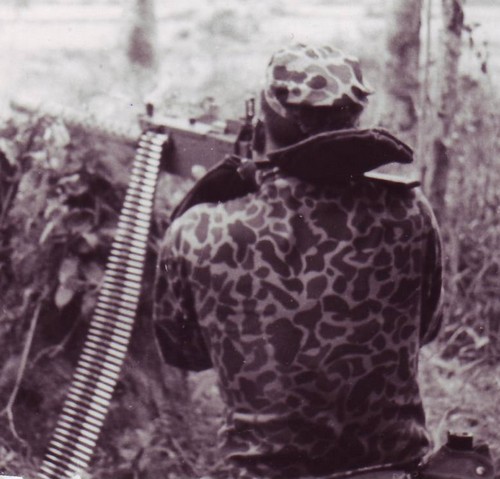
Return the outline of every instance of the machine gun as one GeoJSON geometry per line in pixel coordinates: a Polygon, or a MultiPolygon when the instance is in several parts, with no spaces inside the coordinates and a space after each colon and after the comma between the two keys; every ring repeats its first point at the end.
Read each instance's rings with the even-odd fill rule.
{"type": "Polygon", "coordinates": [[[19,112],[55,117],[63,121],[69,129],[82,129],[115,141],[135,151],[127,188],[105,273],[87,335],[61,412],[38,475],[36,479],[79,479],[88,467],[126,356],[140,297],[146,252],[158,175],[161,168],[170,173],[189,177],[195,164],[209,169],[227,155],[251,156],[252,124],[254,113],[254,100],[247,100],[244,119],[237,121],[208,121],[155,116],[153,105],[147,105],[145,114],[141,116],[138,125],[127,125],[98,121],[95,117],[53,104],[40,105],[18,101],[12,103],[12,107],[19,112]]]}
{"type": "Polygon", "coordinates": [[[137,146],[141,134],[147,131],[157,134],[168,134],[168,139],[165,143],[162,155],[162,167],[166,172],[187,177],[191,175],[193,167],[197,165],[209,169],[227,155],[232,154],[251,159],[252,123],[255,112],[255,102],[253,98],[245,101],[245,115],[242,119],[216,120],[201,116],[197,118],[183,118],[160,115],[156,114],[154,107],[151,103],[145,104],[145,113],[139,116],[137,124],[128,124],[102,119],[91,113],[86,113],[54,103],[42,103],[26,100],[13,100],[10,105],[16,112],[44,115],[62,120],[69,129],[78,129],[119,143],[132,153],[137,146]]]}

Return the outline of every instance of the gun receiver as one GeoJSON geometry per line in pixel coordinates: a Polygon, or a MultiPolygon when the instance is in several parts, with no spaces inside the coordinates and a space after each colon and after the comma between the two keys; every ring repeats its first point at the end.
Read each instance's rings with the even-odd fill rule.
{"type": "Polygon", "coordinates": [[[165,158],[169,159],[161,165],[166,172],[183,176],[190,176],[194,166],[201,165],[207,169],[214,165],[223,158],[234,151],[241,125],[234,121],[228,121],[206,122],[196,119],[175,118],[163,116],[153,116],[145,115],[139,120],[143,131],[150,130],[169,134],[169,140],[166,145],[165,158]]]}

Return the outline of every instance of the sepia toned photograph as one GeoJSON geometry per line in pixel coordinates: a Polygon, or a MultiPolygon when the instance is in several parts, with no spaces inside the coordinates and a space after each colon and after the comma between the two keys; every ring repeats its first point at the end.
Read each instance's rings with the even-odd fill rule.
{"type": "Polygon", "coordinates": [[[500,479],[500,9],[499,0],[1,0],[0,9],[0,479],[500,479]]]}

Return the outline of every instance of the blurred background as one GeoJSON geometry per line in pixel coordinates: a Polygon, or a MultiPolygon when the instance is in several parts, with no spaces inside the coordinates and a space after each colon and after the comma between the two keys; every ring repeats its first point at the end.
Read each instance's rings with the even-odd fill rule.
{"type": "MultiPolygon", "coordinates": [[[[255,95],[263,78],[263,71],[271,53],[280,46],[293,42],[309,42],[335,45],[362,58],[367,77],[377,87],[382,81],[380,71],[386,59],[384,34],[391,11],[386,1],[378,0],[343,1],[261,0],[190,0],[185,2],[142,0],[4,0],[0,8],[0,63],[3,73],[0,85],[3,100],[14,95],[28,95],[60,101],[90,108],[117,108],[135,113],[142,108],[138,101],[148,93],[156,93],[158,100],[192,103],[212,96],[225,114],[241,113],[241,98],[248,94],[255,95]],[[129,70],[140,65],[147,71],[137,84],[129,70]]],[[[491,81],[498,83],[500,75],[500,33],[497,27],[500,16],[499,5],[492,0],[468,0],[465,4],[466,24],[475,47],[463,49],[461,71],[475,77],[480,76],[481,63],[487,61],[491,81]]],[[[430,2],[432,35],[429,61],[434,62],[438,59],[439,41],[437,36],[442,23],[439,16],[440,1],[430,2]]],[[[426,35],[427,19],[423,19],[422,38],[426,35]]]]}
{"type": "MultiPolygon", "coordinates": [[[[291,42],[330,44],[360,57],[365,77],[376,89],[362,124],[385,126],[408,142],[416,152],[414,171],[434,205],[443,233],[446,269],[445,321],[437,342],[422,351],[421,378],[428,419],[436,447],[444,442],[447,429],[468,430],[489,443],[496,461],[500,466],[500,434],[498,430],[500,379],[500,189],[499,99],[500,65],[500,2],[491,0],[185,0],[2,0],[0,11],[0,187],[0,474],[34,476],[57,417],[92,312],[124,191],[133,151],[84,131],[71,131],[60,121],[40,114],[20,116],[10,102],[51,102],[101,120],[135,126],[147,100],[162,114],[184,117],[204,115],[220,118],[242,118],[245,98],[257,97],[271,52],[291,42]]],[[[159,364],[148,331],[150,311],[144,304],[133,344],[91,471],[93,479],[197,478],[215,459],[214,444],[221,404],[212,373],[185,375],[159,364]]],[[[161,177],[151,250],[168,222],[168,212],[193,180],[161,177]]]]}

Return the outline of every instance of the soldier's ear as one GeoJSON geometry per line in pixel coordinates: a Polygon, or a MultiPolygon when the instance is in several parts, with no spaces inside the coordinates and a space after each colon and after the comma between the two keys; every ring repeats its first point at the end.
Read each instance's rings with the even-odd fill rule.
{"type": "Polygon", "coordinates": [[[259,119],[256,124],[254,129],[252,141],[252,149],[259,154],[264,154],[265,150],[266,140],[265,127],[263,121],[259,119]]]}

